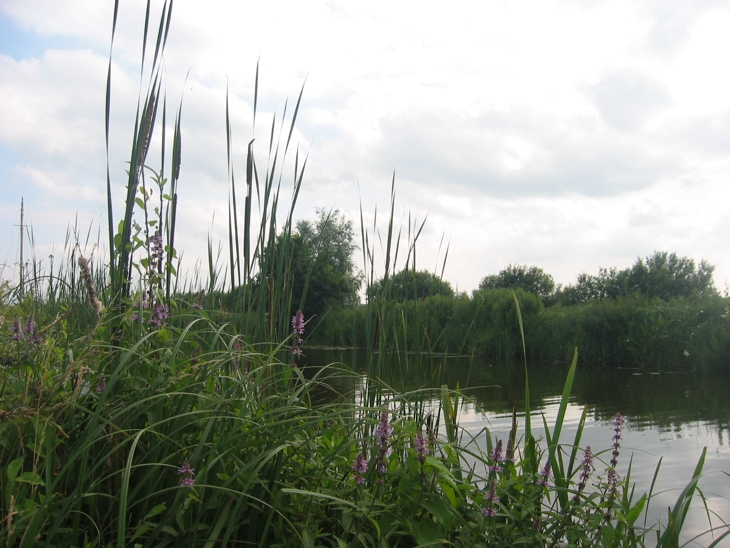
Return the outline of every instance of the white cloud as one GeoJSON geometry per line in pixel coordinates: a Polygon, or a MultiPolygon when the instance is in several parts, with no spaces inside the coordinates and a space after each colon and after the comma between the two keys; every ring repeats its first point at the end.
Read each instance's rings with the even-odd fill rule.
{"type": "MultiPolygon", "coordinates": [[[[235,172],[242,198],[247,143],[252,137],[255,62],[261,60],[255,148],[260,174],[264,173],[273,112],[280,118],[288,98],[288,119],[306,76],[303,101],[282,177],[282,197],[291,190],[294,154],[309,155],[297,215],[312,218],[315,206],[338,207],[359,225],[360,202],[369,221],[377,204],[381,223],[384,219],[394,170],[397,184],[397,217],[428,218],[420,241],[419,262],[432,270],[451,242],[445,276],[465,291],[474,288],[480,278],[511,263],[538,264],[567,284],[581,271],[593,272],[600,266],[628,267],[637,257],[662,248],[717,264],[719,286],[730,273],[723,237],[730,222],[722,207],[730,161],[730,79],[722,69],[730,12],[722,2],[541,2],[497,5],[461,1],[436,11],[414,2],[391,3],[273,2],[247,5],[219,0],[206,3],[178,0],[164,60],[169,130],[181,96],[183,100],[179,243],[190,266],[207,252],[207,233],[212,229],[214,246],[227,234],[227,176],[225,128],[225,87],[228,82],[235,172]]],[[[15,211],[20,184],[37,224],[39,246],[58,239],[60,217],[82,207],[86,219],[102,220],[105,210],[104,95],[113,4],[81,0],[67,2],[7,0],[0,8],[33,42],[65,36],[72,46],[49,49],[41,56],[11,57],[0,52],[0,172],[10,187],[1,211],[15,211]]],[[[114,48],[110,169],[117,210],[121,204],[138,91],[144,1],[121,2],[114,48]]],[[[149,163],[159,168],[160,139],[151,144],[149,163]]],[[[152,2],[154,35],[162,2],[152,2]]]]}

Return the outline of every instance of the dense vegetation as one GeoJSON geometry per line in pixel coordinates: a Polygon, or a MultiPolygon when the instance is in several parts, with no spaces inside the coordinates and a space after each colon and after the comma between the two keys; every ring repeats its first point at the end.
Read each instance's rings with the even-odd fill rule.
{"type": "MultiPolygon", "coordinates": [[[[649,530],[641,524],[654,492],[636,493],[620,450],[625,418],[612,416],[614,433],[603,451],[581,446],[585,410],[572,440],[560,438],[578,362],[574,353],[555,422],[536,434],[527,397],[519,436],[516,410],[507,439],[495,439],[486,428],[473,438],[458,423],[464,395],[444,387],[430,392],[406,393],[385,385],[382,352],[369,361],[368,380],[357,394],[334,394],[327,378],[354,373],[331,366],[314,374],[296,366],[310,326],[298,306],[307,309],[308,295],[317,295],[315,273],[331,284],[326,256],[340,256],[337,274],[354,288],[360,279],[349,261],[353,247],[328,240],[330,226],[342,241],[352,243],[352,227],[337,214],[318,213],[318,222],[293,224],[293,211],[305,166],[295,169],[293,199],[283,221],[278,221],[278,141],[272,136],[266,169],[258,169],[249,145],[243,215],[240,220],[231,165],[228,261],[225,274],[210,254],[208,277],[179,279],[175,246],[177,183],[180,173],[180,106],[174,125],[171,162],[165,163],[165,145],[156,171],[148,154],[160,104],[160,63],[171,18],[171,3],[161,14],[148,89],[141,97],[126,180],[124,216],[115,224],[112,214],[112,177],[108,176],[109,254],[107,264],[88,256],[77,227],[70,228],[63,260],[45,271],[37,263],[16,287],[0,286],[0,325],[0,544],[4,546],[307,546],[623,546],[643,546],[651,538],[660,546],[676,546],[704,464],[705,451],[663,527],[649,530]],[[260,203],[259,226],[252,226],[253,188],[260,203]]],[[[471,297],[441,293],[445,286],[409,270],[401,277],[424,281],[431,293],[419,299],[388,298],[389,290],[398,295],[398,283],[389,283],[393,215],[391,210],[384,278],[368,307],[347,308],[353,295],[344,284],[341,292],[322,295],[315,307],[341,306],[339,314],[353,314],[352,333],[365,333],[367,343],[381,349],[413,333],[430,349],[459,321],[466,346],[476,325],[492,325],[478,334],[484,346],[504,345],[506,353],[515,344],[521,320],[539,317],[544,305],[539,297],[520,289],[481,289],[471,297]],[[449,319],[437,329],[422,307],[432,307],[434,320],[449,319]],[[463,307],[463,317],[453,318],[453,302],[463,307]],[[355,324],[362,309],[363,330],[355,324]]],[[[363,231],[364,257],[371,259],[370,236],[363,231]]],[[[718,542],[730,532],[723,526],[715,534],[718,542]]]]}
{"type": "MultiPolygon", "coordinates": [[[[471,295],[449,293],[450,286],[446,282],[434,283],[435,275],[405,270],[391,278],[400,282],[397,291],[368,292],[368,300],[384,299],[393,317],[409,319],[400,327],[393,325],[390,334],[390,344],[413,350],[424,349],[431,352],[474,353],[510,358],[524,354],[512,297],[513,291],[520,303],[524,324],[527,356],[536,359],[566,360],[576,346],[580,348],[583,363],[640,366],[655,369],[670,368],[727,367],[730,354],[730,300],[720,295],[712,284],[712,266],[703,261],[698,267],[691,259],[664,252],[657,252],[625,270],[603,269],[595,276],[581,273],[574,285],[558,287],[551,276],[538,267],[510,265],[495,275],[486,276],[471,295]]],[[[324,345],[364,347],[370,343],[365,328],[376,313],[372,307],[361,306],[331,311],[317,325],[312,341],[324,345]]]]}

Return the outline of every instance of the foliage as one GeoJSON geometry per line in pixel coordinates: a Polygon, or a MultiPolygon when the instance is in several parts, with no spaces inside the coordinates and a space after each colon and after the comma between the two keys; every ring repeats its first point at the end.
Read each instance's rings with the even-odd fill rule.
{"type": "MultiPolygon", "coordinates": [[[[6,546],[138,545],[153,546],[250,544],[260,546],[403,546],[426,545],[481,546],[554,545],[592,546],[609,538],[614,546],[641,546],[653,531],[638,525],[652,495],[635,495],[628,468],[619,466],[621,417],[615,418],[616,434],[605,453],[579,447],[585,412],[573,440],[561,442],[560,433],[577,361],[573,361],[555,424],[545,427],[541,443],[518,444],[516,417],[507,440],[495,439],[487,429],[472,435],[458,423],[464,396],[445,387],[438,391],[394,394],[373,380],[367,389],[377,395],[374,407],[348,399],[314,403],[317,391],[328,390],[328,379],[351,374],[329,366],[308,381],[303,371],[285,364],[245,343],[230,327],[209,321],[206,311],[175,308],[168,326],[157,327],[131,319],[133,309],[120,319],[124,329],[117,349],[97,339],[108,318],[82,334],[63,322],[22,329],[21,337],[11,341],[12,330],[2,332],[4,353],[14,366],[3,368],[3,400],[6,404],[0,429],[1,538],[6,546]],[[421,405],[425,398],[437,399],[441,405],[428,411],[421,405]]],[[[687,490],[678,498],[671,527],[662,529],[661,546],[676,543],[703,464],[702,458],[687,490]]],[[[5,317],[17,316],[20,310],[6,310],[5,317]]]]}
{"type": "MultiPolygon", "coordinates": [[[[210,259],[210,289],[186,303],[191,288],[170,292],[170,266],[163,274],[162,263],[172,255],[174,222],[166,239],[138,236],[155,226],[147,215],[149,194],[138,196],[139,174],[130,175],[125,224],[117,234],[110,221],[110,241],[121,233],[121,248],[113,245],[107,271],[84,259],[76,276],[78,238],[67,247],[67,263],[44,279],[37,274],[26,296],[3,300],[2,316],[8,323],[0,333],[0,397],[3,403],[0,430],[0,535],[4,546],[353,546],[513,546],[517,545],[642,546],[649,531],[637,524],[652,495],[635,497],[629,470],[620,476],[618,466],[623,418],[617,415],[605,475],[595,471],[601,455],[584,448],[582,461],[578,456],[585,411],[573,440],[566,444],[559,439],[578,359],[574,355],[554,426],[545,425],[543,442],[532,436],[530,398],[526,397],[524,443],[519,442],[516,412],[506,445],[485,429],[473,437],[458,423],[465,396],[444,386],[436,392],[400,393],[373,379],[354,397],[321,399],[318,394],[331,390],[326,375],[352,374],[329,366],[310,378],[288,358],[303,345],[304,318],[285,317],[291,306],[293,239],[276,240],[274,162],[265,178],[262,221],[254,251],[247,246],[250,215],[246,207],[243,256],[239,254],[234,188],[229,238],[231,285],[240,290],[235,310],[220,310],[213,298],[224,294],[216,281],[220,270],[210,259]],[[95,304],[95,292],[111,286],[106,309],[95,304]],[[131,233],[135,205],[140,216],[137,243],[131,233]],[[269,277],[256,288],[248,276],[257,271],[269,277]],[[132,294],[131,271],[139,273],[140,289],[132,294]],[[440,402],[429,410],[424,402],[429,399],[440,402]],[[246,326],[245,336],[235,326],[246,326]]],[[[495,323],[517,320],[520,334],[542,307],[538,297],[520,290],[495,289],[476,292],[472,299],[436,296],[400,304],[400,317],[389,317],[396,303],[381,302],[368,310],[380,324],[379,348],[394,348],[406,360],[410,332],[420,335],[423,324],[408,324],[425,310],[441,319],[451,306],[452,318],[467,318],[453,306],[472,308],[495,323]]],[[[659,539],[660,546],[676,545],[704,463],[704,452],[686,490],[681,494],[659,539]]],[[[133,158],[146,148],[147,129],[134,137],[133,158]]],[[[166,35],[170,12],[164,8],[159,40],[166,35]]],[[[283,233],[290,233],[291,209],[283,233]]]]}
{"type": "Polygon", "coordinates": [[[374,302],[379,292],[388,299],[398,302],[402,302],[410,300],[423,300],[431,296],[439,295],[445,297],[454,297],[454,291],[450,283],[436,275],[425,270],[414,270],[406,268],[392,276],[387,280],[381,279],[367,287],[366,297],[369,302],[374,302]]]}
{"type": "Polygon", "coordinates": [[[479,290],[504,288],[507,289],[521,289],[526,292],[536,295],[545,301],[551,298],[555,290],[555,282],[552,276],[537,266],[515,265],[510,264],[496,275],[489,275],[483,278],[479,285],[479,290]]]}
{"type": "Polygon", "coordinates": [[[292,301],[308,316],[320,315],[331,307],[343,307],[356,305],[359,301],[358,293],[362,282],[362,275],[357,271],[353,255],[357,248],[354,239],[353,223],[338,210],[328,211],[318,207],[316,222],[301,220],[297,222],[295,234],[292,235],[292,301]]]}
{"type": "Polygon", "coordinates": [[[699,298],[718,295],[711,278],[715,267],[703,260],[697,266],[692,258],[680,257],[675,253],[657,252],[643,259],[639,257],[632,267],[624,270],[601,268],[596,276],[583,273],[579,275],[576,284],[559,289],[556,300],[564,305],[574,305],[594,300],[639,294],[651,299],[655,298],[665,301],[682,297],[694,297],[699,298]]]}

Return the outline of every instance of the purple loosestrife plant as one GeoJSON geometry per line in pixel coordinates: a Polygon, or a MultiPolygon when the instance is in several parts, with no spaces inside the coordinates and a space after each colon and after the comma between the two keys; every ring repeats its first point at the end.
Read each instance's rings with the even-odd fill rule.
{"type": "Polygon", "coordinates": [[[152,313],[149,320],[148,319],[148,324],[157,327],[163,327],[167,325],[167,321],[166,321],[169,317],[169,310],[168,306],[162,303],[158,303],[153,309],[152,313]]]}
{"type": "Polygon", "coordinates": [[[491,479],[490,486],[485,496],[485,505],[482,509],[483,516],[490,517],[496,516],[497,512],[497,508],[496,504],[498,503],[500,499],[497,493],[497,483],[495,479],[491,479]]]}
{"type": "Polygon", "coordinates": [[[427,455],[429,454],[429,449],[428,444],[425,437],[420,430],[416,435],[413,445],[416,457],[420,464],[420,475],[423,476],[425,475],[424,467],[427,455]]]}
{"type": "Polygon", "coordinates": [[[23,339],[23,335],[22,333],[20,321],[16,319],[11,329],[13,334],[10,340],[14,340],[19,341],[23,339]]]}
{"type": "Polygon", "coordinates": [[[356,484],[360,485],[364,483],[365,479],[363,475],[367,472],[368,467],[368,463],[363,454],[359,453],[355,459],[352,464],[352,469],[355,473],[354,477],[356,484]]]}
{"type": "Polygon", "coordinates": [[[617,473],[616,468],[620,451],[622,432],[625,423],[625,419],[620,413],[616,413],[612,420],[612,424],[614,428],[612,455],[607,472],[606,485],[606,497],[608,502],[605,514],[605,521],[608,522],[611,517],[611,509],[614,500],[618,492],[618,486],[621,480],[620,476],[617,473]]]}
{"type": "Polygon", "coordinates": [[[545,487],[547,487],[548,483],[551,473],[551,464],[549,460],[548,460],[542,469],[539,474],[540,478],[538,481],[538,485],[545,487]]]}
{"type": "Polygon", "coordinates": [[[181,477],[180,486],[192,486],[194,483],[194,469],[191,468],[188,461],[184,461],[182,467],[176,471],[181,477]]]}
{"type": "Polygon", "coordinates": [[[577,491],[572,500],[577,501],[579,498],[580,494],[585,488],[594,468],[595,468],[593,463],[594,457],[590,446],[586,446],[583,459],[581,465],[581,472],[578,483],[577,491]]]}
{"type": "Polygon", "coordinates": [[[620,413],[616,413],[612,421],[612,425],[614,426],[614,435],[612,439],[613,445],[612,458],[609,465],[614,468],[617,464],[620,450],[622,435],[622,430],[625,423],[625,418],[620,413]]]}
{"type": "Polygon", "coordinates": [[[418,460],[423,463],[429,453],[429,448],[426,440],[422,432],[419,431],[416,435],[414,442],[414,449],[418,460]]]}
{"type": "Polygon", "coordinates": [[[502,467],[500,463],[504,462],[503,445],[501,438],[497,443],[492,454],[490,455],[490,459],[494,462],[489,467],[490,472],[498,473],[502,471],[502,467]]]}
{"type": "MultiPolygon", "coordinates": [[[[304,333],[304,317],[302,312],[299,309],[292,318],[291,322],[292,328],[292,354],[296,360],[298,357],[303,355],[301,348],[303,341],[302,337],[304,333]]],[[[295,366],[295,363],[291,364],[295,366]]]]}
{"type": "Polygon", "coordinates": [[[393,431],[392,425],[390,424],[389,413],[387,410],[381,412],[380,422],[374,434],[379,438],[378,441],[379,448],[377,462],[376,466],[381,474],[385,473],[386,469],[386,464],[385,459],[390,453],[390,441],[393,431]]]}

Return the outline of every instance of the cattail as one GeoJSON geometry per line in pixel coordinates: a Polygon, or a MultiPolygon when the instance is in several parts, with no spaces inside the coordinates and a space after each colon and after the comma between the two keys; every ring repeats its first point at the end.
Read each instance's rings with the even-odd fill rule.
{"type": "Polygon", "coordinates": [[[95,290],[91,274],[88,260],[81,255],[77,261],[81,271],[81,276],[84,282],[87,292],[89,302],[99,316],[103,308],[103,306],[97,297],[96,290],[95,290]]]}
{"type": "Polygon", "coordinates": [[[145,118],[141,126],[139,136],[142,139],[137,143],[138,147],[137,154],[137,169],[141,170],[143,166],[147,154],[151,136],[155,107],[156,97],[154,91],[149,97],[145,114],[145,118]]]}

